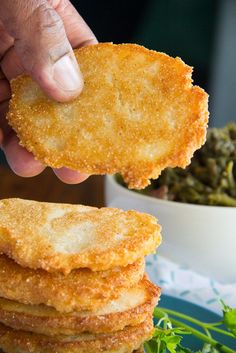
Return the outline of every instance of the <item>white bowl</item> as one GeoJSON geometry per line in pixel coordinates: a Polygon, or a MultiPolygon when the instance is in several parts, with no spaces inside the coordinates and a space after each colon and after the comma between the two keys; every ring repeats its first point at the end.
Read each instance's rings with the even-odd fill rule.
{"type": "Polygon", "coordinates": [[[140,194],[129,190],[118,184],[113,176],[106,177],[105,192],[105,196],[106,204],[111,207],[116,207],[124,209],[134,209],[143,212],[149,213],[157,217],[163,228],[163,242],[161,246],[158,250],[158,253],[179,264],[188,267],[194,271],[209,277],[222,283],[236,283],[236,208],[232,207],[224,207],[196,205],[162,200],[140,194]]]}

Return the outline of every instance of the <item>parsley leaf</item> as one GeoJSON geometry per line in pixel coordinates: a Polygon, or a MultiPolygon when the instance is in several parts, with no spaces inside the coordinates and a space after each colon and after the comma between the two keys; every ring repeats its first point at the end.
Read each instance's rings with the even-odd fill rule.
{"type": "Polygon", "coordinates": [[[234,309],[228,306],[222,300],[220,301],[222,306],[223,312],[223,322],[229,331],[232,332],[235,337],[236,337],[236,308],[234,309]]]}
{"type": "Polygon", "coordinates": [[[236,351],[214,339],[212,333],[217,332],[224,336],[229,336],[232,338],[236,338],[236,308],[234,309],[228,306],[221,300],[221,303],[223,312],[223,316],[222,320],[216,323],[204,323],[192,317],[173,310],[158,307],[154,309],[154,317],[157,321],[152,339],[144,344],[146,353],[223,353],[221,352],[230,353],[236,353],[236,351]],[[203,347],[201,351],[194,352],[189,348],[182,345],[183,336],[190,333],[202,341],[203,347]],[[186,323],[187,322],[194,324],[199,327],[199,330],[186,323]],[[226,329],[221,328],[223,323],[226,327],[226,329]],[[179,318],[184,320],[185,322],[180,321],[179,318]]]}

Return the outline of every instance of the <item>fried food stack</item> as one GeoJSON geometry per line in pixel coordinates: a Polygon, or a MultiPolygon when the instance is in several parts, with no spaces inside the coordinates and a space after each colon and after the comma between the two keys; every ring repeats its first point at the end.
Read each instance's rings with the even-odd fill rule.
{"type": "Polygon", "coordinates": [[[155,251],[161,240],[160,227],[153,216],[132,211],[125,211],[109,208],[98,209],[86,206],[42,203],[18,199],[0,200],[0,348],[7,353],[93,353],[97,352],[114,353],[141,353],[144,341],[149,339],[153,332],[152,312],[160,297],[160,289],[150,282],[144,272],[144,256],[155,251]]]}

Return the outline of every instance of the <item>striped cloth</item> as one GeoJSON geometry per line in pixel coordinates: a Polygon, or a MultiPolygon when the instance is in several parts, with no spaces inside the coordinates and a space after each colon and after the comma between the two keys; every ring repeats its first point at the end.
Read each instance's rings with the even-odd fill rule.
{"type": "Polygon", "coordinates": [[[221,284],[208,278],[194,272],[185,267],[176,264],[161,256],[153,255],[147,256],[146,265],[146,269],[152,281],[162,287],[163,294],[174,296],[194,303],[204,307],[217,313],[221,313],[221,308],[219,302],[220,297],[228,305],[236,308],[236,284],[221,284]]]}

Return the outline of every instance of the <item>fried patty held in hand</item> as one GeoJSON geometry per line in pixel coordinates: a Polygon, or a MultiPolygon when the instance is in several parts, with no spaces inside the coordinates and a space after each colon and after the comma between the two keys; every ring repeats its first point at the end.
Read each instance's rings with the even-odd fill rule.
{"type": "Polygon", "coordinates": [[[29,76],[23,75],[11,81],[12,97],[8,119],[10,124],[16,132],[23,146],[44,164],[56,168],[65,167],[88,174],[109,174],[120,173],[130,188],[141,189],[148,185],[151,178],[157,178],[165,167],[186,167],[196,149],[200,148],[205,141],[208,118],[208,96],[201,88],[192,85],[192,68],[188,66],[179,58],[173,58],[163,53],[159,53],[134,44],[119,44],[102,43],[75,50],[75,54],[84,78],[84,89],[77,99],[68,103],[58,103],[48,98],[34,81],[29,76]]]}

